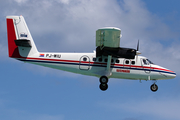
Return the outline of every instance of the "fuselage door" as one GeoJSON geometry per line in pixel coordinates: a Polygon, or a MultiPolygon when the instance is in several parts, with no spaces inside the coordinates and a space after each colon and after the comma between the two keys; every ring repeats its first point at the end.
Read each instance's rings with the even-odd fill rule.
{"type": "Polygon", "coordinates": [[[145,59],[141,59],[142,66],[145,72],[146,73],[150,73],[151,71],[151,64],[145,59]]]}
{"type": "Polygon", "coordinates": [[[82,70],[89,70],[90,68],[90,60],[88,56],[85,55],[81,57],[79,63],[79,69],[82,70]]]}

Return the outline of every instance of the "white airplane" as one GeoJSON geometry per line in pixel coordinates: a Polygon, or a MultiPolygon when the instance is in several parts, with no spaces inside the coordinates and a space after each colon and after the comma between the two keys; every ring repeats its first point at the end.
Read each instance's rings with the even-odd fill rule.
{"type": "Polygon", "coordinates": [[[25,62],[52,68],[70,72],[80,74],[99,77],[100,84],[99,86],[102,91],[107,90],[108,86],[108,79],[111,78],[129,79],[136,80],[152,80],[155,82],[151,85],[150,89],[154,92],[158,90],[158,86],[154,83],[158,80],[171,79],[176,77],[176,73],[168,69],[159,66],[154,64],[147,58],[142,56],[137,56],[142,53],[138,52],[139,46],[139,41],[137,46],[137,50],[135,49],[125,48],[119,47],[121,35],[121,30],[117,28],[113,27],[109,27],[98,29],[96,32],[96,43],[97,49],[92,53],[62,53],[40,52],[38,51],[31,35],[24,19],[23,16],[7,16],[6,18],[7,22],[8,44],[9,57],[25,62]]]}

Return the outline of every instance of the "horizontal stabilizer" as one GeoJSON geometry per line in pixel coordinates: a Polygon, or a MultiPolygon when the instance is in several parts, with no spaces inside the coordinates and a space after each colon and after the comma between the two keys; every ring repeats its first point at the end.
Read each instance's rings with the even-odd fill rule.
{"type": "Polygon", "coordinates": [[[30,40],[24,39],[20,39],[18,40],[14,40],[16,45],[18,46],[25,47],[32,47],[31,42],[30,40]]]}

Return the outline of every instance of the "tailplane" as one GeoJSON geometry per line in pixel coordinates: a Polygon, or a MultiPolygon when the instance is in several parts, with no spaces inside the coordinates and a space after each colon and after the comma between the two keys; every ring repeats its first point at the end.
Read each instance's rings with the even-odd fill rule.
{"type": "Polygon", "coordinates": [[[34,54],[38,53],[38,51],[36,47],[32,37],[27,26],[23,16],[7,16],[6,19],[7,23],[7,27],[8,43],[9,57],[16,58],[26,57],[33,56],[34,54]]]}

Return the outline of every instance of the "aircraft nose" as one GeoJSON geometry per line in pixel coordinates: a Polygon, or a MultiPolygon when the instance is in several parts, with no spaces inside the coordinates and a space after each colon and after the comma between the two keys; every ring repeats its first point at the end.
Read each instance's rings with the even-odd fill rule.
{"type": "Polygon", "coordinates": [[[176,77],[176,73],[174,72],[170,74],[167,74],[168,79],[172,79],[176,77]]]}
{"type": "Polygon", "coordinates": [[[165,71],[167,72],[161,72],[161,76],[162,75],[168,79],[172,79],[176,77],[176,73],[173,71],[166,69],[165,71]]]}

